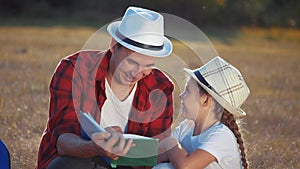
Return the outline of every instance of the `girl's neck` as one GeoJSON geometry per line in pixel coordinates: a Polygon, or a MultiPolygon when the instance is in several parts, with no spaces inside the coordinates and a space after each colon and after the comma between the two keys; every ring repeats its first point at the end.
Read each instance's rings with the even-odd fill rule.
{"type": "Polygon", "coordinates": [[[199,135],[215,124],[218,120],[210,120],[206,119],[205,121],[199,122],[195,121],[195,126],[193,134],[194,136],[199,135]]]}

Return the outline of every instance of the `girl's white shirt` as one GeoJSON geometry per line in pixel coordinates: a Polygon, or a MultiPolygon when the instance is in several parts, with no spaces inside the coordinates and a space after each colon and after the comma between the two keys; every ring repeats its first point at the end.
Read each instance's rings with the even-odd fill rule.
{"type": "MultiPolygon", "coordinates": [[[[208,165],[205,169],[242,169],[242,165],[240,153],[236,139],[236,138],[230,129],[225,125],[220,122],[217,122],[209,128],[201,133],[200,135],[193,136],[193,133],[195,125],[194,121],[190,120],[185,120],[180,123],[178,127],[172,132],[172,136],[178,140],[182,146],[189,154],[198,149],[201,149],[206,151],[213,155],[217,160],[208,165]]],[[[158,168],[162,169],[169,169],[174,167],[169,163],[160,163],[153,168],[158,169],[158,168]]]]}

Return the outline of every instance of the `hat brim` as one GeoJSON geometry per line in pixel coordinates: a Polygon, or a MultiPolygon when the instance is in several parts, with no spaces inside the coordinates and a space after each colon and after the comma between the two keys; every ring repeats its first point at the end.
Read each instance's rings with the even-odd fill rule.
{"type": "Polygon", "coordinates": [[[125,42],[116,35],[116,32],[121,22],[122,21],[115,21],[117,22],[110,23],[107,28],[108,33],[119,43],[123,46],[129,49],[144,55],[146,55],[154,57],[164,57],[168,56],[172,53],[172,49],[173,49],[171,41],[168,38],[164,37],[163,48],[160,50],[151,50],[138,47],[132,45],[125,42]]]}
{"type": "Polygon", "coordinates": [[[189,75],[199,83],[203,89],[207,91],[215,100],[229,112],[235,116],[236,117],[241,117],[246,115],[246,112],[239,108],[235,108],[231,106],[228,102],[216,93],[201,82],[200,82],[196,76],[191,69],[184,68],[185,72],[189,75]]]}

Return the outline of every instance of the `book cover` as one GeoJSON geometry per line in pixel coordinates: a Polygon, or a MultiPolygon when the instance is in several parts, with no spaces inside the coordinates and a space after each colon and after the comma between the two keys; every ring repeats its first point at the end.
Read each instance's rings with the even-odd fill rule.
{"type": "Polygon", "coordinates": [[[126,155],[121,157],[117,160],[112,160],[111,163],[112,168],[116,168],[118,165],[123,166],[153,166],[157,164],[158,144],[158,139],[129,134],[124,134],[124,138],[127,139],[132,138],[135,144],[135,147],[132,147],[126,155]]]}
{"type": "MultiPolygon", "coordinates": [[[[117,160],[111,160],[111,165],[114,169],[118,166],[152,166],[156,165],[157,161],[158,147],[158,139],[132,134],[123,134],[125,140],[128,139],[132,138],[135,145],[136,146],[132,147],[126,155],[121,157],[117,160]]],[[[100,126],[89,113],[85,113],[81,111],[80,112],[80,120],[81,126],[87,135],[91,138],[92,134],[96,132],[104,132],[106,131],[102,128],[100,126]]]]}
{"type": "Polygon", "coordinates": [[[81,126],[83,129],[85,133],[90,139],[92,135],[92,134],[98,132],[105,132],[105,130],[101,127],[100,126],[94,119],[90,113],[87,113],[80,111],[80,122],[81,126]]]}

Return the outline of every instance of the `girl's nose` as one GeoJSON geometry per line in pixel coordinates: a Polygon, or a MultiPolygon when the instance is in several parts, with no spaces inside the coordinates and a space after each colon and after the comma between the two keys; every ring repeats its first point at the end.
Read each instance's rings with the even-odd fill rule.
{"type": "Polygon", "coordinates": [[[182,92],[179,96],[180,100],[181,98],[182,100],[183,94],[182,92]]]}

